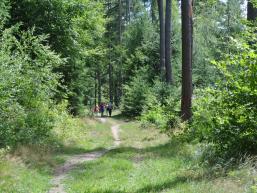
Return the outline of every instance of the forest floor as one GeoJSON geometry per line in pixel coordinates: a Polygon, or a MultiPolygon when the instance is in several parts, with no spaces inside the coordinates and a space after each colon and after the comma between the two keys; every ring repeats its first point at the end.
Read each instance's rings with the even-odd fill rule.
{"type": "Polygon", "coordinates": [[[0,192],[7,193],[101,193],[213,193],[257,193],[257,188],[256,184],[257,178],[257,171],[249,164],[243,164],[238,167],[230,168],[224,168],[218,165],[212,166],[207,165],[202,162],[201,144],[193,144],[183,143],[177,140],[172,139],[155,128],[147,127],[142,127],[139,122],[124,119],[118,115],[111,118],[80,119],[83,126],[77,130],[72,130],[67,134],[66,138],[69,142],[69,146],[65,147],[59,153],[40,154],[40,151],[34,148],[22,148],[18,151],[1,157],[0,162],[0,192]]]}

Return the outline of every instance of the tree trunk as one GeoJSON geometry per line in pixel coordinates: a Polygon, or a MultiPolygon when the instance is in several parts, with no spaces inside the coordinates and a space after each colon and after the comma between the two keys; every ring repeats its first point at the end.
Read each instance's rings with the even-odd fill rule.
{"type": "Polygon", "coordinates": [[[130,1],[132,0],[126,0],[126,20],[128,24],[130,21],[130,1]]]}
{"type": "Polygon", "coordinates": [[[172,74],[171,57],[172,52],[171,51],[171,13],[172,9],[171,0],[166,0],[166,11],[165,28],[165,58],[166,78],[166,82],[169,84],[173,83],[172,82],[172,74]]]}
{"type": "Polygon", "coordinates": [[[156,10],[156,0],[152,0],[151,3],[151,15],[152,23],[155,23],[156,21],[155,8],[156,10]]]}
{"type": "Polygon", "coordinates": [[[157,0],[158,2],[159,17],[160,27],[160,64],[159,68],[161,73],[161,77],[163,78],[165,65],[165,33],[164,18],[163,1],[164,0],[157,0]]]}
{"type": "Polygon", "coordinates": [[[121,0],[119,0],[119,42],[121,42],[122,34],[122,4],[121,0]]]}
{"type": "MultiPolygon", "coordinates": [[[[109,77],[109,98],[110,102],[113,102],[113,68],[111,58],[111,48],[112,50],[111,42],[109,42],[109,47],[108,45],[109,49],[109,67],[108,71],[109,77]]],[[[107,36],[110,40],[111,38],[111,29],[109,25],[107,28],[107,29],[109,32],[107,36]]],[[[110,0],[108,2],[108,7],[107,5],[108,11],[110,11],[111,7],[111,5],[110,0]]]]}
{"type": "Polygon", "coordinates": [[[97,88],[98,90],[97,83],[97,72],[95,72],[95,107],[97,104],[97,88]]]}
{"type": "Polygon", "coordinates": [[[113,69],[111,62],[111,60],[109,60],[109,98],[110,102],[113,102],[113,75],[112,77],[113,73],[112,67],[113,69]]]}
{"type": "Polygon", "coordinates": [[[128,0],[128,13],[129,23],[131,19],[130,15],[131,9],[131,0],[128,0]]]}
{"type": "Polygon", "coordinates": [[[102,96],[101,89],[102,85],[102,84],[100,72],[98,69],[97,73],[98,87],[98,105],[100,105],[102,101],[101,102],[102,96]]]}
{"type": "Polygon", "coordinates": [[[256,20],[257,16],[257,7],[255,6],[254,8],[253,2],[252,4],[250,0],[248,0],[247,11],[247,18],[249,21],[253,21],[256,20]]]}
{"type": "MultiPolygon", "coordinates": [[[[122,59],[120,54],[118,61],[119,65],[118,75],[119,79],[118,86],[119,84],[118,93],[118,104],[120,103],[120,99],[123,93],[122,92],[123,79],[122,74],[122,59]]],[[[123,1],[119,0],[119,43],[121,47],[122,44],[122,2],[123,1]]]]}
{"type": "Polygon", "coordinates": [[[189,120],[192,116],[192,109],[191,111],[192,103],[192,42],[193,38],[192,36],[193,32],[192,15],[192,0],[182,0],[182,12],[181,10],[182,16],[182,88],[181,109],[181,115],[183,120],[189,120]]]}

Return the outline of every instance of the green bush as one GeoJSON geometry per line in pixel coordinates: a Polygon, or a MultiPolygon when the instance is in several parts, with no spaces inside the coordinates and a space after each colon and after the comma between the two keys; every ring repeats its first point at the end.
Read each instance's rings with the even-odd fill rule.
{"type": "Polygon", "coordinates": [[[146,103],[144,107],[144,111],[141,118],[143,122],[147,122],[153,124],[162,130],[172,135],[174,131],[181,126],[180,123],[180,96],[179,91],[176,87],[170,86],[165,83],[158,80],[154,82],[154,86],[150,89],[151,93],[147,97],[146,103]]]}
{"type": "Polygon", "coordinates": [[[142,74],[144,71],[143,69],[141,73],[140,71],[132,80],[129,84],[124,86],[124,93],[121,104],[121,113],[129,117],[135,117],[141,115],[143,108],[146,103],[146,98],[149,92],[149,89],[148,84],[142,74]]]}
{"type": "Polygon", "coordinates": [[[43,45],[45,37],[41,36],[37,37],[33,36],[33,32],[21,32],[18,25],[9,29],[4,30],[1,36],[0,45],[0,92],[1,96],[0,101],[0,147],[10,146],[14,146],[18,144],[31,143],[38,143],[49,135],[49,132],[54,124],[54,117],[51,109],[55,108],[52,99],[54,95],[58,84],[59,75],[52,72],[52,70],[63,62],[48,46],[43,45]]]}
{"type": "Polygon", "coordinates": [[[8,14],[9,8],[10,8],[7,0],[1,0],[0,5],[0,31],[4,25],[6,21],[9,16],[9,12],[8,14]]]}
{"type": "MultiPolygon", "coordinates": [[[[238,51],[236,53],[226,56],[223,61],[215,63],[223,78],[218,84],[216,88],[210,88],[202,91],[194,101],[194,115],[192,129],[192,134],[198,136],[201,140],[205,140],[209,142],[214,143],[217,151],[222,153],[226,152],[230,155],[234,155],[239,153],[246,152],[250,153],[257,152],[257,77],[257,61],[256,44],[248,45],[249,40],[240,42],[234,41],[238,51]]],[[[251,41],[256,40],[256,35],[251,34],[251,41]]]]}

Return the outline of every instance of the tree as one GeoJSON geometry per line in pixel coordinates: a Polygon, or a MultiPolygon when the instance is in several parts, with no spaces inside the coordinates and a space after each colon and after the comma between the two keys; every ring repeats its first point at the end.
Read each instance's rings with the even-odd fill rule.
{"type": "Polygon", "coordinates": [[[192,42],[193,38],[192,36],[193,32],[192,15],[193,10],[192,9],[192,0],[182,0],[182,12],[181,10],[182,16],[182,90],[181,107],[181,111],[182,119],[184,120],[188,120],[191,118],[192,114],[191,108],[192,104],[192,42]]]}
{"type": "Polygon", "coordinates": [[[164,0],[158,0],[159,19],[160,31],[160,63],[159,70],[160,68],[161,76],[162,76],[164,72],[165,62],[165,33],[164,18],[163,1],[164,0]]]}
{"type": "Polygon", "coordinates": [[[257,8],[253,2],[249,0],[248,0],[247,9],[247,18],[249,21],[253,21],[256,20],[257,16],[257,8]]]}
{"type": "Polygon", "coordinates": [[[165,28],[165,62],[166,74],[165,72],[166,78],[166,82],[169,84],[173,83],[172,82],[172,74],[171,59],[172,55],[171,48],[171,10],[172,12],[171,6],[171,0],[166,0],[166,11],[165,28]]]}
{"type": "Polygon", "coordinates": [[[156,17],[156,12],[157,8],[156,4],[156,0],[151,0],[151,18],[153,23],[156,22],[157,18],[156,17]]]}

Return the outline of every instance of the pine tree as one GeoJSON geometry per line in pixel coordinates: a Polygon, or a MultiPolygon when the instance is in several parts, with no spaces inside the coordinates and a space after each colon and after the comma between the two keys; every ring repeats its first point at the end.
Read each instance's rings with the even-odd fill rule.
{"type": "Polygon", "coordinates": [[[188,120],[191,118],[192,114],[191,108],[192,104],[192,39],[193,41],[192,32],[193,28],[192,19],[192,0],[182,0],[182,12],[181,10],[182,16],[182,90],[181,107],[181,111],[182,119],[184,120],[188,120]]]}

